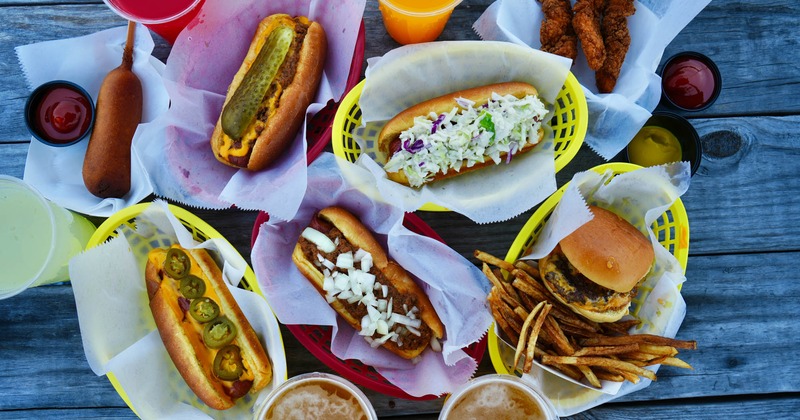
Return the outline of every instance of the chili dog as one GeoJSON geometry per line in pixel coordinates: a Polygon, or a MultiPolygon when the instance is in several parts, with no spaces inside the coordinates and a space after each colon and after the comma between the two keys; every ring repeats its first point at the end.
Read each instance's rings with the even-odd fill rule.
{"type": "Polygon", "coordinates": [[[370,231],[352,214],[339,207],[329,207],[319,211],[299,238],[292,255],[292,259],[300,271],[326,299],[334,310],[375,348],[381,346],[405,359],[414,359],[430,346],[435,350],[440,350],[439,341],[444,335],[444,327],[428,297],[403,268],[389,259],[370,231]]]}
{"type": "Polygon", "coordinates": [[[167,350],[177,369],[189,387],[209,407],[219,410],[231,408],[239,397],[262,390],[272,380],[272,368],[266,353],[253,329],[240,309],[224,281],[220,270],[207,251],[200,249],[184,249],[177,245],[167,248],[156,248],[149,253],[145,274],[145,279],[151,310],[161,337],[167,350]]]}
{"type": "Polygon", "coordinates": [[[303,122],[306,109],[313,100],[322,75],[327,49],[327,39],[322,26],[302,16],[293,18],[285,14],[275,14],[267,17],[260,22],[244,60],[229,86],[223,108],[211,138],[211,146],[214,154],[219,161],[227,165],[252,170],[261,170],[274,161],[289,145],[303,122]]]}
{"type": "Polygon", "coordinates": [[[512,157],[532,150],[543,138],[542,121],[547,113],[546,107],[538,97],[537,89],[530,84],[519,82],[507,82],[458,91],[419,103],[399,113],[384,126],[378,137],[378,148],[387,159],[384,168],[390,180],[412,187],[419,187],[430,182],[448,178],[501,162],[510,162],[512,157]]]}
{"type": "Polygon", "coordinates": [[[82,169],[84,184],[93,195],[103,198],[123,198],[131,189],[131,147],[132,139],[142,118],[143,100],[142,86],[140,80],[132,70],[133,62],[133,47],[135,23],[129,22],[128,33],[121,64],[106,75],[99,90],[96,106],[96,115],[94,125],[87,148],[82,169]]]}

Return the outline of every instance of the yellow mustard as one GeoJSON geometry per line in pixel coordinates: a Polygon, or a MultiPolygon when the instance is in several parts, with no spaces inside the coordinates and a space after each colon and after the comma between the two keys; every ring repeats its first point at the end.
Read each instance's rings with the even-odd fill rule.
{"type": "Polygon", "coordinates": [[[679,161],[681,160],[682,154],[681,146],[676,136],[666,129],[658,126],[645,126],[637,133],[628,146],[628,156],[631,163],[643,166],[652,166],[679,161]]]}

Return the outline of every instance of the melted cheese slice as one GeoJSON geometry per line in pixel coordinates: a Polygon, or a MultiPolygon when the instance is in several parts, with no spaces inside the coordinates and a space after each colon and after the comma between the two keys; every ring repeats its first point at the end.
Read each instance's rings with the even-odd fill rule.
{"type": "MultiPolygon", "coordinates": [[[[202,338],[204,325],[196,320],[189,314],[183,312],[178,303],[178,298],[183,296],[179,289],[181,280],[175,280],[165,275],[161,283],[161,293],[164,293],[177,319],[182,319],[182,326],[193,346],[196,355],[208,376],[214,378],[229,387],[232,385],[233,381],[228,381],[217,378],[213,373],[213,363],[219,349],[212,349],[206,346],[202,338]]],[[[191,263],[190,274],[194,275],[203,280],[207,286],[203,297],[209,297],[220,306],[220,317],[225,315],[220,298],[214,286],[197,263],[193,256],[187,252],[191,263]]],[[[149,261],[160,269],[166,259],[167,249],[153,249],[148,256],[149,261]]],[[[243,358],[244,371],[238,380],[254,380],[254,376],[245,359],[243,358]]],[[[235,344],[242,348],[238,343],[240,333],[236,336],[231,344],[235,344]]],[[[172,247],[182,249],[179,245],[172,247]]],[[[237,323],[236,328],[242,328],[237,323]]]]}

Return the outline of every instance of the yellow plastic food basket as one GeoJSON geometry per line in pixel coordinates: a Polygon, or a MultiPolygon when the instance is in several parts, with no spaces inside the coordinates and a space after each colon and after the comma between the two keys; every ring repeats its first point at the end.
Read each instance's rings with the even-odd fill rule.
{"type": "MultiPolygon", "coordinates": [[[[135,229],[135,218],[146,209],[152,203],[140,203],[121,210],[110,217],[101,224],[89,240],[86,248],[87,250],[118,236],[118,228],[125,226],[131,229],[135,229]]],[[[184,209],[170,204],[168,207],[171,212],[192,234],[194,239],[201,243],[209,239],[218,238],[227,242],[223,236],[216,230],[201,219],[184,209]]],[[[241,282],[241,287],[263,296],[253,271],[248,264],[241,282]]],[[[136,413],[126,393],[117,379],[112,372],[108,372],[107,377],[117,392],[131,409],[136,413]]],[[[166,242],[156,245],[151,242],[144,242],[130,245],[150,249],[156,246],[169,246],[170,244],[166,242]]],[[[283,351],[283,342],[280,347],[283,351]]]]}
{"type": "MultiPolygon", "coordinates": [[[[579,83],[573,74],[569,72],[565,83],[555,101],[555,113],[550,122],[555,138],[555,167],[556,173],[567,165],[575,156],[582,145],[588,127],[588,109],[584,93],[579,83]]],[[[366,81],[362,81],[351,90],[345,97],[339,107],[333,121],[332,146],[334,154],[354,163],[361,154],[361,149],[353,137],[352,131],[361,125],[361,110],[358,103],[366,81]]],[[[433,211],[448,211],[446,208],[429,203],[422,206],[420,210],[433,211]]]]}
{"type": "MultiPolygon", "coordinates": [[[[651,227],[659,241],[668,251],[674,255],[685,271],[688,258],[689,240],[689,222],[683,202],[678,198],[667,211],[656,220],[651,227]]],[[[513,262],[522,257],[535,241],[569,184],[565,184],[539,207],[522,228],[505,257],[506,261],[513,262]]],[[[501,343],[493,326],[489,328],[487,344],[491,360],[496,372],[503,374],[510,374],[513,370],[513,350],[507,351],[506,346],[501,343]]],[[[602,174],[609,170],[615,175],[642,168],[638,165],[627,163],[609,163],[597,166],[591,169],[596,172],[602,174]]],[[[638,293],[638,300],[642,300],[647,293],[638,293]]],[[[637,309],[641,305],[635,304],[637,309]]]]}

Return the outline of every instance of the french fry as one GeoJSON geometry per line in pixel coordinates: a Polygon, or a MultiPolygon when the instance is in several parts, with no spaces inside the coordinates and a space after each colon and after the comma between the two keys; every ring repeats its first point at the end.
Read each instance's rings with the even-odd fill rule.
{"type": "Polygon", "coordinates": [[[589,383],[592,386],[596,388],[601,388],[602,385],[592,369],[588,366],[578,365],[577,367],[589,383]]]}
{"type": "Polygon", "coordinates": [[[618,354],[629,353],[638,351],[639,345],[635,343],[617,346],[606,346],[584,347],[576,351],[572,356],[596,356],[618,354]]]}
{"type": "Polygon", "coordinates": [[[645,377],[654,381],[656,380],[656,376],[652,371],[642,368],[630,363],[605,357],[586,357],[564,356],[558,356],[542,355],[542,362],[546,364],[554,363],[567,364],[579,366],[596,366],[613,369],[619,371],[629,372],[634,373],[639,376],[645,377]]]}
{"type": "Polygon", "coordinates": [[[538,266],[534,266],[522,260],[519,260],[514,263],[514,267],[523,271],[527,273],[531,277],[535,279],[541,278],[541,275],[539,271],[538,266]]]}
{"type": "MultiPolygon", "coordinates": [[[[598,369],[594,372],[598,379],[603,380],[617,382],[623,382],[625,379],[625,377],[618,373],[606,371],[602,369],[598,369]]],[[[568,365],[561,365],[564,366],[570,366],[568,365]]],[[[638,376],[637,379],[638,381],[638,376]]]]}
{"type": "Polygon", "coordinates": [[[647,334],[638,334],[634,335],[618,336],[613,337],[605,336],[598,336],[582,340],[581,344],[585,346],[606,345],[615,345],[632,343],[647,344],[664,345],[682,349],[697,349],[697,341],[679,340],[655,335],[647,334]]]}
{"type": "Polygon", "coordinates": [[[674,339],[648,334],[629,334],[630,329],[640,324],[639,320],[630,318],[611,323],[596,323],[574,312],[566,305],[557,300],[541,281],[537,265],[518,260],[513,264],[476,249],[474,256],[483,263],[482,270],[492,284],[492,288],[487,298],[491,312],[499,328],[515,347],[514,365],[517,366],[524,354],[523,372],[530,372],[534,359],[553,367],[576,381],[583,381],[596,388],[601,388],[601,380],[638,383],[641,376],[656,381],[655,374],[644,367],[659,364],[691,369],[691,365],[676,357],[679,349],[697,349],[696,341],[674,339]]]}
{"type": "Polygon", "coordinates": [[[694,369],[691,365],[680,359],[675,357],[666,357],[660,361],[660,364],[663,365],[671,366],[688,369],[694,369]]]}
{"type": "Polygon", "coordinates": [[[515,344],[519,342],[519,335],[513,330],[505,319],[500,313],[496,306],[490,304],[490,307],[493,317],[497,323],[500,328],[507,337],[510,340],[515,344]]]}
{"type": "MultiPolygon", "coordinates": [[[[530,326],[536,316],[545,304],[545,302],[542,302],[533,309],[526,318],[525,318],[517,345],[514,358],[514,366],[516,367],[523,352],[526,346],[527,333],[530,326]]],[[[535,347],[535,340],[534,343],[534,347],[527,346],[531,349],[531,356],[525,355],[529,360],[533,359],[533,350],[535,347]]],[[[526,372],[523,368],[523,372],[527,373],[531,370],[529,368],[526,372]]],[[[526,365],[529,363],[526,359],[526,365]]]]}
{"type": "Polygon", "coordinates": [[[526,358],[523,370],[524,373],[529,373],[532,368],[532,364],[534,359],[536,344],[542,325],[545,321],[552,305],[542,302],[543,307],[538,315],[535,323],[532,329],[530,337],[527,346],[528,350],[526,353],[526,358]]]}
{"type": "Polygon", "coordinates": [[[479,250],[475,250],[474,253],[475,258],[485,263],[493,265],[509,272],[513,271],[515,267],[513,264],[509,263],[504,260],[491,255],[485,252],[479,250]]]}

